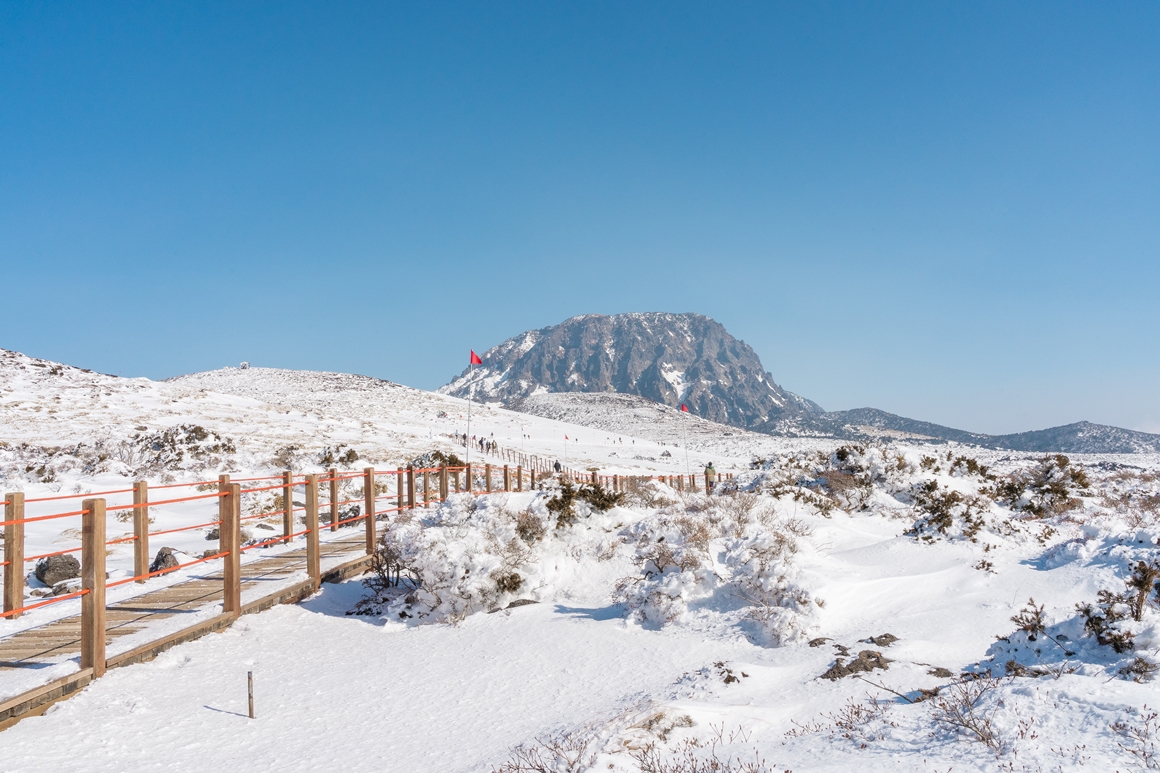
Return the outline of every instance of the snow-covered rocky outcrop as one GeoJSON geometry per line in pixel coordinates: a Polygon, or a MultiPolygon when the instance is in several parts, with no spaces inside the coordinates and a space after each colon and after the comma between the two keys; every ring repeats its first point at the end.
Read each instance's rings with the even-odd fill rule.
{"type": "Polygon", "coordinates": [[[631,313],[614,315],[580,315],[555,326],[519,334],[482,354],[483,366],[465,372],[439,391],[449,394],[498,402],[518,408],[519,400],[545,392],[619,393],[640,396],[674,408],[686,403],[693,413],[716,422],[742,427],[761,425],[778,416],[822,411],[818,405],[778,387],[750,346],[730,335],[721,324],[700,314],[631,313]]]}

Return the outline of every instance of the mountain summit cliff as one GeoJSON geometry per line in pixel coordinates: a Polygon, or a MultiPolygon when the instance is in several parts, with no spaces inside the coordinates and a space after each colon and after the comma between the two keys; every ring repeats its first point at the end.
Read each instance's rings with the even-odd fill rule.
{"type": "Polygon", "coordinates": [[[580,315],[555,326],[521,333],[482,354],[483,365],[465,372],[438,391],[451,395],[498,402],[513,408],[532,395],[565,392],[634,394],[675,408],[684,403],[697,415],[723,424],[759,429],[785,417],[824,413],[817,404],[781,388],[764,368],[753,348],[729,334],[720,323],[696,313],[628,313],[615,315],[580,315]]]}

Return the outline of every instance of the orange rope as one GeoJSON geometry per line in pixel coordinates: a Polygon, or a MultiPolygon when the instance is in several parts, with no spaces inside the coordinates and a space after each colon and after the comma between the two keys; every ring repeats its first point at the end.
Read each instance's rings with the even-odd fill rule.
{"type": "Polygon", "coordinates": [[[24,560],[26,563],[53,556],[78,552],[82,551],[83,547],[78,547],[69,549],[38,555],[27,557],[24,560]]]}
{"type": "Polygon", "coordinates": [[[288,538],[285,536],[279,536],[265,541],[244,546],[241,548],[242,552],[255,548],[261,547],[278,542],[289,542],[292,537],[288,538]]]}
{"type": "Polygon", "coordinates": [[[149,536],[155,536],[200,528],[217,525],[220,525],[221,521],[215,521],[191,526],[153,532],[149,532],[149,536]]]}
{"type": "Polygon", "coordinates": [[[138,580],[151,578],[151,577],[171,572],[228,555],[228,551],[211,556],[205,557],[189,562],[172,567],[151,572],[147,574],[123,579],[106,585],[107,589],[138,580]]]}
{"type": "Polygon", "coordinates": [[[48,600],[2,613],[0,613],[0,618],[7,617],[62,601],[81,596],[90,592],[87,588],[82,590],[53,598],[48,600]]]}
{"type": "Polygon", "coordinates": [[[162,500],[140,503],[128,504],[112,506],[106,508],[106,512],[110,512],[133,509],[151,507],[212,498],[220,498],[228,495],[228,492],[213,492],[215,493],[204,494],[167,500],[162,500]]]}
{"type": "MultiPolygon", "coordinates": [[[[251,493],[256,493],[266,491],[282,489],[286,487],[284,484],[255,488],[242,489],[242,494],[251,493]]],[[[302,485],[300,484],[292,484],[295,485],[302,485]]]]}
{"type": "Polygon", "coordinates": [[[340,526],[344,524],[350,523],[354,521],[360,520],[366,517],[365,515],[360,515],[348,519],[339,521],[332,524],[325,524],[328,526],[340,526]]]}
{"type": "Polygon", "coordinates": [[[116,490],[99,492],[63,495],[58,496],[28,499],[25,500],[25,504],[39,502],[54,501],[77,498],[96,498],[114,494],[125,493],[132,493],[133,489],[127,489],[123,490],[116,490]]]}
{"type": "Polygon", "coordinates": [[[65,513],[29,518],[0,522],[0,526],[4,526],[21,523],[28,523],[80,515],[88,513],[88,510],[79,510],[65,513]]]}
{"type": "Polygon", "coordinates": [[[166,489],[214,484],[218,484],[219,480],[211,480],[205,481],[188,483],[168,484],[167,485],[151,486],[150,488],[155,490],[158,489],[166,489]]]}
{"type": "Polygon", "coordinates": [[[266,513],[261,513],[254,515],[242,517],[240,520],[249,520],[269,517],[273,517],[285,514],[285,509],[281,511],[277,511],[266,513]]]}

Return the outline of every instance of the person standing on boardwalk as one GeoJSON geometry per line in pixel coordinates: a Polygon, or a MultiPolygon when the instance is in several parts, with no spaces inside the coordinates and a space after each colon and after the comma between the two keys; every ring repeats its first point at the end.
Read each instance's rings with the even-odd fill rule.
{"type": "Polygon", "coordinates": [[[704,472],[706,484],[706,490],[710,492],[714,489],[716,480],[716,472],[712,462],[710,462],[706,467],[704,472]]]}
{"type": "Polygon", "coordinates": [[[562,466],[561,464],[557,459],[554,464],[554,468],[556,473],[560,473],[562,470],[562,466]]]}

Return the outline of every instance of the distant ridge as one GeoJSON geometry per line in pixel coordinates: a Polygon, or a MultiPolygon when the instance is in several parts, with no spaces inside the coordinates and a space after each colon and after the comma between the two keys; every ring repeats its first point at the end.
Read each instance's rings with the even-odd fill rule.
{"type": "Polygon", "coordinates": [[[949,441],[995,449],[1028,452],[1089,453],[1160,453],[1160,435],[1130,430],[1083,421],[1054,428],[1003,435],[990,435],[965,431],[903,417],[872,408],[864,408],[786,419],[760,431],[793,437],[834,437],[854,440],[888,436],[917,440],[932,440],[949,441]]]}

